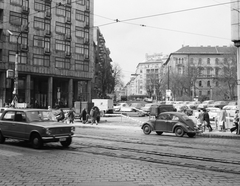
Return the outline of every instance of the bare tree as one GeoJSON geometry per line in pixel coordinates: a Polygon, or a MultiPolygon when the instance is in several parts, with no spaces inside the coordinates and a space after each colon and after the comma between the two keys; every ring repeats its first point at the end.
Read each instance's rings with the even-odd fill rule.
{"type": "Polygon", "coordinates": [[[122,78],[123,80],[124,76],[122,73],[122,70],[118,63],[113,63],[113,69],[112,73],[113,79],[113,85],[114,89],[117,87],[123,87],[123,83],[124,85],[122,78]]]}

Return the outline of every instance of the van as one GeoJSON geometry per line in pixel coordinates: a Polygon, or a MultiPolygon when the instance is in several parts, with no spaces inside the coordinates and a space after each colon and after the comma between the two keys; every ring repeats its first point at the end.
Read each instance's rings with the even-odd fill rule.
{"type": "Polygon", "coordinates": [[[165,112],[169,112],[176,111],[176,108],[172,105],[153,105],[150,107],[150,111],[149,115],[150,117],[155,116],[155,117],[159,115],[160,113],[165,112]]]}

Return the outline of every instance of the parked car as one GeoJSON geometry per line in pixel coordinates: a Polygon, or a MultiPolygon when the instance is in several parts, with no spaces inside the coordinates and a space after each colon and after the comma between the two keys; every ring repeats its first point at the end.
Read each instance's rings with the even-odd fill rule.
{"type": "Polygon", "coordinates": [[[191,109],[196,110],[198,106],[200,103],[199,101],[192,101],[188,103],[187,106],[191,109]]]}
{"type": "Polygon", "coordinates": [[[209,104],[215,103],[214,102],[214,100],[207,100],[198,105],[198,109],[200,109],[207,108],[209,104]]]}
{"type": "Polygon", "coordinates": [[[137,103],[131,103],[130,107],[134,108],[139,110],[140,109],[146,105],[143,103],[139,103],[135,102],[137,103]]]}
{"type": "Polygon", "coordinates": [[[164,132],[169,133],[175,133],[176,136],[181,137],[186,133],[189,137],[193,137],[199,132],[195,124],[192,119],[189,118],[186,114],[177,112],[162,112],[164,113],[160,113],[157,117],[153,118],[153,117],[142,125],[141,128],[142,129],[144,134],[148,135],[153,131],[154,131],[159,135],[160,135],[164,132]]]}
{"type": "Polygon", "coordinates": [[[146,103],[144,107],[141,107],[141,109],[144,113],[145,112],[149,113],[150,111],[150,107],[153,105],[158,105],[155,103],[147,103],[147,105],[146,103]]]}
{"type": "Polygon", "coordinates": [[[157,117],[160,113],[165,112],[175,112],[176,110],[174,106],[172,105],[153,105],[150,107],[150,111],[149,115],[150,117],[152,116],[157,117]]]}
{"type": "Polygon", "coordinates": [[[211,104],[208,104],[208,107],[213,107],[222,108],[228,104],[228,102],[226,101],[217,101],[211,104]]]}
{"type": "Polygon", "coordinates": [[[221,110],[220,108],[214,107],[207,107],[206,109],[209,115],[209,119],[212,121],[214,121],[219,114],[221,110]]]}
{"type": "Polygon", "coordinates": [[[32,147],[38,149],[42,147],[44,143],[53,142],[60,142],[63,147],[68,147],[72,142],[72,137],[74,133],[75,128],[71,125],[60,122],[57,122],[55,117],[51,111],[42,109],[11,109],[9,108],[3,112],[0,118],[0,143],[4,143],[6,138],[10,138],[29,141],[31,143],[32,147]]]}
{"type": "Polygon", "coordinates": [[[223,110],[227,110],[226,111],[229,117],[233,118],[235,115],[236,110],[238,110],[238,106],[236,105],[227,105],[223,107],[223,110]]]}
{"type": "Polygon", "coordinates": [[[183,112],[189,116],[193,115],[193,109],[192,109],[188,106],[187,105],[183,105],[179,107],[177,111],[179,112],[183,112]]]}
{"type": "Polygon", "coordinates": [[[115,106],[114,107],[114,111],[116,111],[129,112],[134,111],[134,109],[126,103],[119,103],[115,106]]]}

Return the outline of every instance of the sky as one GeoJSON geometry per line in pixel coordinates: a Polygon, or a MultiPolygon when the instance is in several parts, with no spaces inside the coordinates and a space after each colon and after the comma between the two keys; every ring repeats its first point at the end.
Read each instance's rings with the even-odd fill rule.
{"type": "Polygon", "coordinates": [[[156,53],[160,53],[167,55],[174,52],[187,45],[192,46],[228,46],[233,44],[231,41],[231,8],[230,0],[145,0],[94,0],[94,26],[98,26],[105,39],[106,45],[110,50],[110,56],[114,63],[117,63],[121,68],[124,76],[123,80],[125,84],[130,80],[131,76],[135,71],[138,64],[146,61],[146,54],[151,55],[156,53]]]}

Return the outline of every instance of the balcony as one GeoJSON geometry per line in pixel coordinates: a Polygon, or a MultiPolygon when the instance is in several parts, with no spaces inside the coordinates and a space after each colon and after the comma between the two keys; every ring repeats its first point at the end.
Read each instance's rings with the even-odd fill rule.
{"type": "Polygon", "coordinates": [[[44,34],[46,38],[47,37],[51,37],[51,31],[49,30],[45,30],[44,34]]]}
{"type": "Polygon", "coordinates": [[[65,23],[67,24],[71,24],[71,18],[69,17],[65,17],[65,23]]]}
{"type": "Polygon", "coordinates": [[[88,38],[84,38],[84,43],[85,45],[89,45],[89,39],[88,38]]]}
{"type": "Polygon", "coordinates": [[[29,7],[23,6],[22,7],[21,13],[24,14],[28,15],[30,11],[30,9],[28,8],[29,7]]]}
{"type": "Polygon", "coordinates": [[[90,27],[88,22],[86,22],[84,28],[85,29],[89,29],[90,27]]]}
{"type": "Polygon", "coordinates": [[[44,15],[45,19],[49,19],[50,21],[51,17],[51,12],[47,11],[46,11],[44,15]]]}
{"type": "Polygon", "coordinates": [[[28,46],[25,44],[21,44],[20,47],[20,51],[23,52],[28,52],[28,46]]]}
{"type": "Polygon", "coordinates": [[[49,48],[44,48],[44,54],[47,55],[51,55],[51,52],[49,48]]]}
{"type": "Polygon", "coordinates": [[[65,57],[67,58],[71,58],[71,52],[67,51],[65,53],[65,57]]]}
{"type": "Polygon", "coordinates": [[[69,34],[65,34],[65,40],[70,41],[71,41],[71,35],[69,34]]]}

